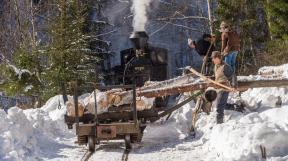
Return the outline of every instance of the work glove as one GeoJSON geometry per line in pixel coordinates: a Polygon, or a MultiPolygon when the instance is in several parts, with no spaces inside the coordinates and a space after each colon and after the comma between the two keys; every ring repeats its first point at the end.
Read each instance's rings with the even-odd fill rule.
{"type": "Polygon", "coordinates": [[[190,38],[188,38],[188,45],[191,45],[193,42],[194,41],[190,38]]]}
{"type": "Polygon", "coordinates": [[[195,47],[195,45],[192,39],[189,38],[188,41],[188,45],[189,47],[194,49],[195,47]]]}

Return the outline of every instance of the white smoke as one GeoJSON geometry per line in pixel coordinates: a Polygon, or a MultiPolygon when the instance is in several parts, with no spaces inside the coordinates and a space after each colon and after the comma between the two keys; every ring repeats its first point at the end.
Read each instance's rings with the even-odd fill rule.
{"type": "Polygon", "coordinates": [[[133,21],[133,25],[134,31],[145,31],[145,27],[148,19],[147,14],[147,12],[150,6],[151,1],[154,1],[152,0],[133,0],[132,11],[134,15],[133,21]]]}

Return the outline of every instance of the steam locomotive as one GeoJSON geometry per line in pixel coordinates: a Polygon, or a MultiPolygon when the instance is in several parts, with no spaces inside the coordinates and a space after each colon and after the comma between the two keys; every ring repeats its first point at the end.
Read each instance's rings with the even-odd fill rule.
{"type": "Polygon", "coordinates": [[[167,49],[156,47],[149,45],[148,41],[149,37],[146,32],[142,31],[133,32],[130,37],[131,42],[133,43],[134,47],[123,50],[120,52],[121,56],[121,63],[119,66],[115,66],[112,70],[112,74],[110,74],[110,80],[112,76],[113,84],[133,84],[135,83],[137,87],[143,86],[146,81],[160,81],[164,80],[168,78],[168,60],[167,49]]]}

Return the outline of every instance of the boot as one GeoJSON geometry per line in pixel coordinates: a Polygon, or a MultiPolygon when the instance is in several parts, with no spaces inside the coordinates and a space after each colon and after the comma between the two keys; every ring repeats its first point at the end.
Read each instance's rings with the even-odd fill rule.
{"type": "Polygon", "coordinates": [[[245,112],[245,106],[242,104],[238,105],[237,103],[235,106],[235,111],[237,111],[243,113],[245,112]]]}
{"type": "Polygon", "coordinates": [[[234,104],[227,103],[225,107],[225,110],[234,110],[235,109],[234,104]]]}
{"type": "Polygon", "coordinates": [[[224,123],[224,116],[217,114],[216,121],[217,124],[221,124],[224,123]]]}

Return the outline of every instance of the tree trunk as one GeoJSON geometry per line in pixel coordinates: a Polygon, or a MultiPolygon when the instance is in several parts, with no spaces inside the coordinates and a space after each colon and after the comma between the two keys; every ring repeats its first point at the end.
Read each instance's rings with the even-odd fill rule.
{"type": "Polygon", "coordinates": [[[207,3],[208,15],[209,22],[210,34],[214,33],[213,32],[213,23],[211,11],[211,0],[207,0],[207,3]]]}

